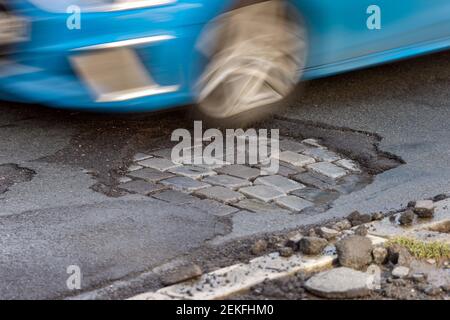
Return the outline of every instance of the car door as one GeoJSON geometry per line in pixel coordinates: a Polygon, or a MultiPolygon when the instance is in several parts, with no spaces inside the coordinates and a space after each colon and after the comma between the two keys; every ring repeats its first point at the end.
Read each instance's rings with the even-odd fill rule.
{"type": "Polygon", "coordinates": [[[426,42],[433,41],[450,37],[450,0],[342,0],[338,1],[332,0],[292,0],[303,14],[309,28],[310,56],[308,66],[316,66],[338,62],[367,55],[414,45],[420,45],[426,42]]]}

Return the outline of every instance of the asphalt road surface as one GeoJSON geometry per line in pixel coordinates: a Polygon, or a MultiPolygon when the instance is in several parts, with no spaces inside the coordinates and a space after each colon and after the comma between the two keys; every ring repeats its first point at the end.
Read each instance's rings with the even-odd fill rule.
{"type": "Polygon", "coordinates": [[[85,114],[47,109],[43,107],[1,102],[0,131],[0,261],[0,298],[62,298],[104,287],[121,279],[124,287],[135,278],[157,266],[207,245],[226,245],[227,242],[261,233],[310,224],[345,215],[354,210],[367,212],[395,210],[405,206],[408,201],[430,197],[450,191],[450,51],[310,82],[300,87],[296,99],[282,116],[320,127],[332,126],[337,131],[353,131],[362,136],[375,134],[381,138],[378,148],[402,159],[406,163],[375,176],[373,182],[358,191],[340,197],[327,212],[317,215],[294,215],[284,211],[262,214],[238,211],[226,217],[220,217],[198,209],[143,196],[121,193],[114,181],[136,153],[155,146],[163,146],[173,129],[186,126],[184,115],[179,112],[141,117],[131,117],[85,114]],[[68,265],[79,265],[83,274],[82,291],[72,292],[66,287],[68,265]]]}

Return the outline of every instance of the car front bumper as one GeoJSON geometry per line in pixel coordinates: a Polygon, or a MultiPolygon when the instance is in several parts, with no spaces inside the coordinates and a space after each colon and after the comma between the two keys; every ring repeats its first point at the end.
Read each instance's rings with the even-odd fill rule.
{"type": "Polygon", "coordinates": [[[155,7],[97,13],[93,12],[81,13],[80,29],[69,29],[67,23],[70,14],[45,12],[34,7],[26,1],[15,1],[15,12],[29,21],[29,40],[16,45],[14,53],[0,59],[0,91],[25,102],[40,103],[52,106],[97,111],[128,112],[152,111],[195,102],[195,84],[204,64],[201,54],[196,49],[196,43],[204,25],[227,8],[227,1],[186,0],[173,2],[155,7]]]}

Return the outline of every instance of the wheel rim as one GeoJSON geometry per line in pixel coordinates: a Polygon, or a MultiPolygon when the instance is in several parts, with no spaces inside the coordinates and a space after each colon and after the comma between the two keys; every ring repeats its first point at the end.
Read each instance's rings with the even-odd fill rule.
{"type": "Polygon", "coordinates": [[[226,118],[234,116],[249,110],[278,102],[288,95],[295,86],[300,77],[305,62],[306,46],[304,28],[298,23],[299,19],[291,19],[287,4],[277,0],[272,0],[240,8],[227,13],[219,17],[208,26],[203,34],[198,46],[210,61],[199,81],[199,109],[206,115],[213,118],[226,118]]]}

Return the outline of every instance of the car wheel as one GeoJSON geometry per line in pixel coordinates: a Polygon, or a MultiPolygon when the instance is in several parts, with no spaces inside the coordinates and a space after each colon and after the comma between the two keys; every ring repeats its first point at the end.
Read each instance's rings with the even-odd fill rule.
{"type": "Polygon", "coordinates": [[[222,124],[237,125],[257,121],[277,110],[284,99],[292,92],[299,80],[306,61],[306,33],[302,20],[286,2],[277,0],[270,0],[239,7],[220,16],[207,27],[201,37],[198,47],[209,61],[198,83],[198,105],[196,109],[204,119],[222,124]]]}

